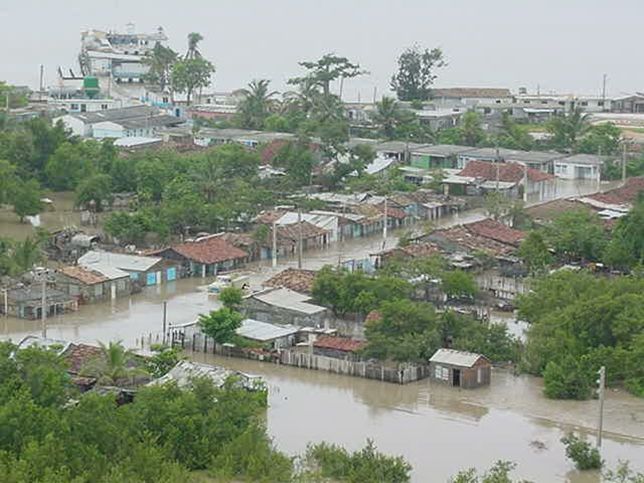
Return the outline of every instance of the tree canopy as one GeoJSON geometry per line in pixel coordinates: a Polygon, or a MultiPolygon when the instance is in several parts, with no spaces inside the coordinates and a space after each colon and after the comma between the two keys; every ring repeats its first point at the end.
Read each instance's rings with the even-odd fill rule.
{"type": "Polygon", "coordinates": [[[448,65],[440,48],[426,49],[422,49],[419,45],[415,45],[406,49],[398,58],[398,70],[392,77],[390,84],[392,90],[396,92],[398,99],[402,101],[425,101],[431,99],[431,87],[437,77],[436,70],[448,65]]]}

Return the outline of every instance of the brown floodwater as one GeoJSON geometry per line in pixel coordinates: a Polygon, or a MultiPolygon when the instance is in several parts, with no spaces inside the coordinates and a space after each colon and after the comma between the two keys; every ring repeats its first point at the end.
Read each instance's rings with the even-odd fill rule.
{"type": "MultiPolygon", "coordinates": [[[[591,436],[597,417],[597,401],[553,401],[543,398],[540,379],[495,370],[491,387],[472,391],[453,389],[423,381],[403,386],[251,361],[218,358],[211,355],[195,353],[192,358],[246,371],[263,376],[269,384],[271,402],[267,412],[268,429],[279,448],[291,454],[301,454],[309,442],[331,441],[357,450],[370,437],[385,452],[404,455],[414,466],[413,479],[418,482],[446,481],[449,476],[467,467],[488,468],[499,458],[518,463],[515,476],[540,482],[567,481],[578,483],[599,482],[599,476],[594,472],[578,473],[566,459],[560,439],[567,431],[574,430],[591,436]]],[[[153,342],[162,330],[163,300],[168,300],[168,322],[178,324],[192,321],[200,314],[217,308],[219,303],[202,289],[213,279],[183,279],[163,286],[145,288],[142,293],[108,303],[82,306],[79,311],[47,320],[47,335],[52,338],[88,342],[120,340],[132,348],[151,335],[153,342]]],[[[630,460],[634,468],[644,471],[644,402],[621,391],[611,391],[607,395],[602,456],[611,467],[620,459],[630,460]]],[[[314,269],[354,258],[361,258],[397,243],[397,233],[391,233],[385,242],[379,237],[348,241],[323,250],[305,253],[304,268],[314,269]]],[[[0,338],[18,340],[26,335],[41,333],[41,322],[0,317],[0,338]]],[[[297,266],[296,259],[283,259],[274,269],[269,261],[251,264],[247,268],[254,286],[288,266],[297,266]]],[[[62,211],[43,214],[43,224],[50,229],[73,224],[75,213],[62,211]]],[[[0,213],[0,235],[4,235],[8,225],[13,236],[28,235],[32,227],[7,220],[6,214],[0,213]]],[[[473,210],[439,221],[438,227],[484,218],[483,210],[473,210]]],[[[504,321],[517,336],[525,327],[514,323],[511,314],[494,314],[494,321],[504,321]]]]}

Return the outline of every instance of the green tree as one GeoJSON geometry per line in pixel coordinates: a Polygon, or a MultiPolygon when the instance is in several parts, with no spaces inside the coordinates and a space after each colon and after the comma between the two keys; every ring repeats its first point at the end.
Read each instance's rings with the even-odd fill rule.
{"type": "Polygon", "coordinates": [[[145,360],[145,367],[150,375],[155,378],[160,378],[170,371],[182,358],[178,349],[165,345],[158,344],[150,346],[153,353],[153,355],[145,360]]]}
{"type": "Polygon", "coordinates": [[[551,143],[556,149],[564,151],[574,151],[577,149],[579,140],[585,135],[589,128],[589,114],[585,113],[577,106],[573,111],[565,115],[558,116],[552,119],[546,126],[547,130],[552,136],[551,143]]]}
{"type": "Polygon", "coordinates": [[[97,143],[88,141],[75,144],[68,142],[62,143],[49,158],[45,167],[45,174],[48,186],[55,190],[62,191],[75,189],[79,182],[95,172],[94,160],[98,159],[100,146],[97,143]]]}
{"type": "Polygon", "coordinates": [[[482,127],[482,120],[480,115],[474,111],[468,111],[463,115],[458,128],[463,143],[468,146],[478,146],[485,138],[485,134],[482,127]]]}
{"type": "Polygon", "coordinates": [[[552,257],[544,240],[540,232],[531,230],[521,244],[517,253],[518,255],[531,273],[539,273],[552,263],[552,257]]]}
{"type": "Polygon", "coordinates": [[[24,222],[26,216],[33,216],[37,215],[42,211],[41,192],[39,183],[34,178],[27,181],[17,180],[13,181],[15,185],[13,189],[12,200],[14,211],[19,217],[21,222],[24,222]]]}
{"type": "Polygon", "coordinates": [[[16,177],[16,167],[8,161],[0,159],[0,205],[7,204],[11,204],[13,194],[15,190],[15,186],[18,181],[16,177]]]}
{"type": "Polygon", "coordinates": [[[454,270],[443,273],[441,280],[441,288],[446,295],[450,298],[467,297],[474,297],[478,291],[478,287],[474,278],[470,273],[460,270],[454,270]]]}
{"type": "Polygon", "coordinates": [[[10,108],[15,108],[22,107],[27,105],[28,100],[24,92],[18,92],[15,87],[10,85],[3,81],[0,81],[0,108],[4,109],[6,105],[8,104],[10,108]],[[7,103],[7,97],[9,102],[7,103]]]}
{"type": "Polygon", "coordinates": [[[533,149],[534,145],[534,140],[530,134],[527,126],[518,124],[514,121],[509,113],[505,112],[502,114],[501,127],[501,131],[496,137],[496,143],[499,147],[529,151],[533,149]]]}
{"type": "Polygon", "coordinates": [[[105,202],[110,203],[112,195],[111,177],[106,174],[96,174],[87,178],[86,178],[79,183],[76,189],[76,199],[75,201],[77,206],[86,206],[91,202],[95,202],[96,211],[103,211],[105,202]]]}
{"type": "Polygon", "coordinates": [[[242,289],[232,286],[222,289],[219,295],[219,299],[223,306],[229,309],[234,310],[238,310],[242,303],[243,297],[243,293],[242,289]]]}
{"type": "Polygon", "coordinates": [[[516,469],[516,464],[512,462],[499,460],[487,471],[483,475],[479,475],[474,467],[460,472],[454,477],[449,480],[449,483],[513,483],[510,474],[515,467],[516,469]]]}
{"type": "Polygon", "coordinates": [[[401,121],[402,115],[398,102],[394,98],[383,96],[380,102],[376,103],[376,109],[372,117],[372,121],[378,128],[381,135],[386,139],[393,139],[396,133],[396,129],[401,121]]]}
{"type": "Polygon", "coordinates": [[[599,469],[602,467],[603,463],[598,449],[591,446],[591,444],[580,439],[572,433],[570,433],[560,440],[566,447],[566,456],[574,462],[578,470],[584,470],[599,469]]]}
{"type": "Polygon", "coordinates": [[[28,237],[23,240],[14,242],[12,253],[12,264],[17,273],[23,273],[30,270],[40,262],[43,260],[43,253],[41,247],[41,245],[37,239],[30,237],[28,237]]]}
{"type": "Polygon", "coordinates": [[[214,339],[215,342],[222,344],[233,341],[236,336],[236,331],[241,325],[243,318],[241,314],[227,307],[211,312],[207,315],[202,314],[199,318],[199,324],[204,334],[214,339]]]}
{"type": "Polygon", "coordinates": [[[396,92],[398,99],[402,101],[412,101],[416,100],[425,101],[431,98],[431,87],[437,77],[436,70],[448,65],[440,48],[428,49],[421,49],[419,45],[414,45],[403,52],[398,58],[398,70],[392,77],[390,84],[392,90],[396,92]]]}
{"type": "Polygon", "coordinates": [[[595,261],[600,259],[606,243],[606,234],[598,216],[592,212],[581,209],[562,212],[544,230],[545,239],[554,250],[556,256],[563,261],[573,261],[578,260],[595,261]]]}
{"type": "Polygon", "coordinates": [[[275,91],[269,91],[269,87],[270,81],[265,79],[255,80],[250,82],[247,88],[238,91],[242,97],[237,110],[238,123],[244,128],[251,129],[262,129],[267,118],[274,109],[276,102],[274,97],[278,93],[275,91]]]}
{"type": "Polygon", "coordinates": [[[188,36],[188,48],[185,57],[186,60],[193,59],[197,59],[202,57],[198,47],[199,42],[205,38],[199,33],[195,32],[191,32],[188,36]]]}
{"type": "Polygon", "coordinates": [[[611,239],[607,246],[602,259],[611,266],[623,269],[628,269],[638,265],[644,264],[644,197],[640,197],[630,212],[624,217],[619,219],[613,231],[611,239]]]}
{"type": "Polygon", "coordinates": [[[588,364],[587,357],[580,360],[573,356],[568,355],[559,362],[551,361],[546,365],[543,375],[544,379],[544,394],[548,397],[554,399],[587,399],[591,396],[592,392],[593,377],[594,373],[588,364]]]}
{"type": "Polygon", "coordinates": [[[621,137],[621,130],[611,122],[589,126],[580,140],[576,148],[578,152],[583,153],[603,155],[613,155],[619,152],[621,137]]]}
{"type": "Polygon", "coordinates": [[[100,384],[111,385],[118,385],[133,380],[136,376],[148,374],[144,368],[136,361],[134,352],[125,348],[121,341],[111,341],[107,345],[101,342],[98,343],[102,354],[87,362],[85,366],[81,368],[81,374],[85,376],[89,376],[97,378],[100,384]]]}
{"type": "Polygon", "coordinates": [[[283,145],[276,154],[272,164],[277,167],[280,167],[285,169],[287,179],[295,186],[302,186],[309,185],[311,181],[312,171],[315,164],[315,158],[308,145],[305,141],[298,141],[294,142],[288,142],[283,145]]]}
{"type": "Polygon", "coordinates": [[[209,61],[201,57],[195,57],[177,61],[173,66],[171,78],[173,90],[180,93],[185,92],[187,104],[190,105],[193,95],[195,91],[209,86],[211,83],[211,78],[215,71],[214,65],[209,61]]]}
{"type": "Polygon", "coordinates": [[[169,47],[163,46],[161,43],[157,42],[151,51],[147,52],[143,59],[143,63],[149,67],[148,73],[144,77],[144,81],[157,85],[162,92],[170,85],[173,66],[178,59],[178,54],[169,47]]]}
{"type": "Polygon", "coordinates": [[[329,97],[331,93],[330,88],[331,83],[340,79],[348,79],[356,77],[365,73],[358,64],[353,64],[345,57],[338,56],[334,54],[326,54],[316,61],[307,61],[299,62],[299,65],[307,70],[306,76],[293,78],[288,81],[289,84],[296,85],[311,84],[321,89],[324,97],[329,97]]]}

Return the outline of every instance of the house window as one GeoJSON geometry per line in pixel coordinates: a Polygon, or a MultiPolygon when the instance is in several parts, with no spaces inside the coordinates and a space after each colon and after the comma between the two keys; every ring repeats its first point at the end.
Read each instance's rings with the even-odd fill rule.
{"type": "Polygon", "coordinates": [[[588,102],[586,101],[582,101],[581,104],[583,106],[588,106],[588,102]]]}
{"type": "Polygon", "coordinates": [[[108,109],[108,105],[106,104],[101,104],[101,108],[102,110],[106,110],[108,109]]]}
{"type": "Polygon", "coordinates": [[[597,104],[599,106],[604,106],[604,101],[602,100],[603,101],[598,101],[597,104]]]}
{"type": "Polygon", "coordinates": [[[478,367],[477,370],[477,384],[481,384],[482,382],[482,371],[481,367],[478,367]]]}
{"type": "Polygon", "coordinates": [[[565,101],[560,101],[557,103],[561,106],[565,106],[565,101]]]}
{"type": "Polygon", "coordinates": [[[163,97],[162,103],[163,102],[165,104],[169,103],[169,98],[167,97],[163,97]]]}
{"type": "Polygon", "coordinates": [[[532,102],[529,100],[525,100],[525,102],[524,100],[525,104],[529,104],[532,102]]]}
{"type": "Polygon", "coordinates": [[[79,107],[79,105],[77,104],[72,103],[70,106],[70,109],[73,111],[78,111],[79,107]]]}
{"type": "Polygon", "coordinates": [[[541,102],[542,104],[546,104],[549,102],[546,100],[542,100],[541,102]]]}
{"type": "Polygon", "coordinates": [[[501,100],[498,100],[498,99],[494,102],[497,104],[501,104],[501,100]]]}
{"type": "Polygon", "coordinates": [[[81,112],[85,112],[87,111],[87,107],[86,104],[81,104],[80,106],[80,110],[81,112]]]}

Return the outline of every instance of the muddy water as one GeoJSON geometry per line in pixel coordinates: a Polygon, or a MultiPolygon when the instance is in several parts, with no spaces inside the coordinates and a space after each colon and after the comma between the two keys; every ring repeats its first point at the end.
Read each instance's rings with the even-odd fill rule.
{"type": "MultiPolygon", "coordinates": [[[[599,481],[595,473],[578,473],[566,459],[560,439],[567,431],[574,430],[587,434],[595,423],[597,401],[549,401],[541,397],[541,386],[535,378],[524,376],[516,377],[504,371],[495,371],[491,387],[473,391],[453,389],[423,381],[405,386],[401,386],[301,369],[195,353],[189,356],[195,360],[222,365],[262,376],[267,380],[270,390],[268,416],[268,429],[279,448],[292,454],[303,453],[308,442],[325,440],[356,449],[371,437],[384,452],[405,455],[414,467],[414,482],[445,482],[449,476],[467,467],[487,468],[497,459],[514,460],[518,465],[516,476],[540,482],[569,481],[584,483],[599,481]]],[[[625,394],[610,392],[606,404],[606,421],[602,455],[612,467],[619,459],[629,459],[636,468],[644,469],[644,409],[642,402],[625,394]]]]}
{"type": "MultiPolygon", "coordinates": [[[[585,483],[600,481],[594,473],[578,474],[565,459],[560,437],[570,429],[586,432],[596,424],[596,401],[572,402],[550,401],[543,398],[539,379],[495,372],[492,387],[470,392],[450,389],[424,381],[406,386],[400,386],[306,370],[196,354],[195,359],[221,364],[264,376],[270,385],[269,429],[279,447],[292,454],[301,453],[308,442],[326,440],[357,448],[372,437],[383,451],[405,455],[414,466],[414,481],[444,481],[459,470],[471,466],[486,468],[499,458],[515,461],[519,464],[517,476],[537,481],[570,481],[585,483]]],[[[78,312],[47,320],[48,337],[87,342],[122,340],[129,346],[136,346],[146,334],[160,334],[162,325],[162,301],[168,300],[168,320],[171,324],[188,322],[218,306],[217,301],[204,292],[203,287],[213,279],[184,279],[163,286],[146,288],[142,293],[110,303],[83,306],[78,312]]],[[[610,391],[607,399],[605,419],[606,433],[602,455],[613,467],[619,459],[629,459],[639,471],[644,471],[644,402],[622,393],[610,391]]],[[[348,241],[323,250],[305,253],[304,267],[313,269],[342,260],[362,257],[397,244],[397,233],[391,233],[386,241],[379,237],[348,241]]],[[[41,322],[2,318],[0,322],[0,338],[18,340],[25,335],[41,333],[41,322]]],[[[287,259],[272,268],[270,261],[253,264],[247,268],[255,285],[288,266],[296,266],[296,259],[287,259]]],[[[474,221],[485,217],[482,209],[439,220],[438,226],[474,221]]],[[[44,226],[64,226],[74,221],[61,212],[43,215],[44,226]]],[[[524,327],[514,326],[510,315],[496,314],[495,320],[504,321],[519,334],[524,327]]],[[[5,234],[6,220],[0,213],[0,233],[5,234]]]]}

